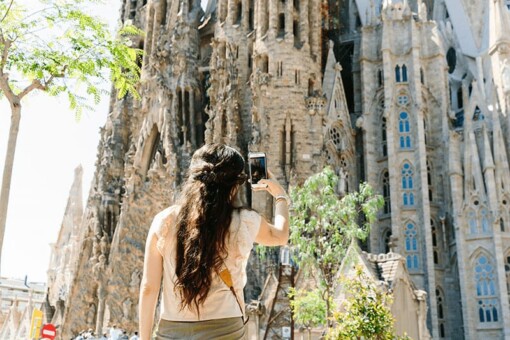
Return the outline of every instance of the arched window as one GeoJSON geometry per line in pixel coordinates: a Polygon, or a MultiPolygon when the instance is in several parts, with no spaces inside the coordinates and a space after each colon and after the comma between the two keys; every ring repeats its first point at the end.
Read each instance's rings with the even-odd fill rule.
{"type": "Polygon", "coordinates": [[[383,72],[380,68],[378,71],[378,83],[379,87],[383,86],[384,83],[383,72]]]}
{"type": "Polygon", "coordinates": [[[432,168],[428,160],[427,161],[426,163],[427,167],[427,180],[429,197],[429,201],[432,202],[433,200],[433,194],[432,175],[432,168]]]}
{"type": "Polygon", "coordinates": [[[403,82],[407,82],[408,80],[407,72],[407,68],[405,64],[402,67],[402,80],[403,82]]]}
{"type": "Polygon", "coordinates": [[[505,273],[506,277],[507,291],[509,295],[509,300],[510,298],[510,251],[508,251],[506,255],[505,257],[504,255],[505,267],[505,273]]]}
{"type": "Polygon", "coordinates": [[[414,194],[413,170],[411,166],[408,162],[405,162],[402,167],[401,174],[401,185],[403,193],[403,206],[414,206],[414,194]]]}
{"type": "Polygon", "coordinates": [[[390,190],[390,186],[389,171],[385,170],[382,175],[382,181],[383,193],[384,205],[383,210],[384,214],[388,214],[391,213],[391,209],[390,190]]]}
{"type": "Polygon", "coordinates": [[[509,200],[508,197],[503,197],[499,210],[500,214],[500,228],[501,232],[506,232],[510,231],[510,227],[509,229],[510,223],[509,208],[508,204],[509,200]]]}
{"type": "Polygon", "coordinates": [[[382,117],[381,122],[381,132],[382,148],[382,152],[384,157],[386,157],[388,153],[387,150],[387,134],[386,127],[387,129],[386,122],[386,118],[384,117],[382,117]]]}
{"type": "Polygon", "coordinates": [[[440,260],[440,252],[438,238],[439,240],[438,231],[434,222],[434,220],[430,219],[431,229],[432,242],[433,250],[433,258],[434,264],[439,264],[440,260]]]}
{"type": "Polygon", "coordinates": [[[445,302],[444,295],[441,288],[437,286],[436,290],[437,312],[438,323],[439,329],[439,337],[441,338],[445,338],[445,305],[444,307],[445,302]]]}
{"type": "Polygon", "coordinates": [[[410,124],[409,117],[408,113],[404,111],[400,113],[399,118],[399,122],[400,148],[403,149],[410,149],[412,145],[411,143],[410,124]]]}
{"type": "Polygon", "coordinates": [[[416,226],[412,223],[408,223],[405,228],[404,232],[405,236],[406,262],[409,270],[412,271],[419,269],[419,260],[418,256],[419,254],[418,249],[417,230],[416,226]]]}
{"type": "Polygon", "coordinates": [[[484,323],[493,322],[497,322],[499,318],[498,308],[499,306],[497,298],[496,284],[495,280],[496,278],[494,266],[490,258],[486,255],[483,254],[478,256],[475,262],[475,272],[476,292],[478,303],[477,309],[478,309],[479,322],[484,323]]]}
{"type": "Polygon", "coordinates": [[[334,144],[337,150],[338,151],[339,151],[343,150],[343,146],[344,148],[342,137],[339,129],[335,126],[336,127],[332,127],[329,132],[330,137],[334,144]]]}
{"type": "Polygon", "coordinates": [[[396,81],[397,83],[401,82],[401,77],[400,70],[401,70],[399,65],[396,65],[395,70],[395,75],[396,81]]]}
{"type": "Polygon", "coordinates": [[[391,240],[391,237],[392,233],[390,228],[383,233],[384,237],[383,235],[384,252],[388,254],[391,250],[390,244],[391,240]]]}

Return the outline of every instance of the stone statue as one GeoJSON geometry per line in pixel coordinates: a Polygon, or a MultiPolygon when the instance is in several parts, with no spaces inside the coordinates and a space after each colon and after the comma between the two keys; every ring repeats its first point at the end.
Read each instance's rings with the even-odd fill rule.
{"type": "Polygon", "coordinates": [[[130,299],[129,298],[125,300],[124,300],[122,304],[123,314],[124,319],[129,320],[130,320],[131,310],[132,303],[130,299]]]}
{"type": "Polygon", "coordinates": [[[101,237],[100,244],[101,254],[105,255],[103,256],[108,256],[109,246],[109,240],[108,235],[104,232],[103,231],[103,236],[101,237]]]}
{"type": "Polygon", "coordinates": [[[343,167],[339,167],[338,172],[339,180],[337,186],[337,188],[338,194],[342,196],[346,194],[347,182],[347,174],[343,167]]]}
{"type": "Polygon", "coordinates": [[[96,236],[94,237],[93,238],[93,244],[92,249],[91,260],[92,262],[96,262],[100,254],[100,248],[99,241],[97,236],[96,236]]]}
{"type": "Polygon", "coordinates": [[[93,269],[93,273],[99,281],[102,281],[105,275],[106,265],[106,256],[102,254],[101,254],[98,259],[99,259],[98,262],[94,265],[93,269]]]}
{"type": "Polygon", "coordinates": [[[86,322],[88,326],[95,324],[95,321],[96,307],[94,303],[90,303],[88,309],[87,308],[86,318],[86,322]]]}

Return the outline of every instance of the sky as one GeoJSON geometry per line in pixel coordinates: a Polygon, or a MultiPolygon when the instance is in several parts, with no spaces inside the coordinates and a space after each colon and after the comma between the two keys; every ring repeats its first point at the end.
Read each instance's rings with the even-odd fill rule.
{"type": "MultiPolygon", "coordinates": [[[[48,96],[43,93],[34,93],[22,101],[22,115],[15,156],[7,222],[2,254],[1,276],[17,278],[28,276],[28,280],[34,282],[45,282],[50,258],[50,243],[56,242],[74,175],[74,169],[80,164],[84,167],[83,180],[83,194],[85,203],[94,171],[94,165],[99,137],[99,127],[104,125],[108,111],[109,96],[105,96],[100,104],[94,107],[94,112],[84,112],[80,120],[76,121],[74,112],[69,109],[67,100],[48,96]]],[[[10,109],[6,99],[1,99],[0,104],[0,172],[3,171],[10,120],[10,109]]],[[[91,10],[106,19],[112,27],[116,27],[120,5],[120,1],[110,1],[91,10]]],[[[38,1],[24,0],[27,6],[32,6],[38,1]]]]}

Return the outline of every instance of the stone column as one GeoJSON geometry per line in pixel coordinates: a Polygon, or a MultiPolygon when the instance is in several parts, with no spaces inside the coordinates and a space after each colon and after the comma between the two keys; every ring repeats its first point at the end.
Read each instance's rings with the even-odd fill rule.
{"type": "Polygon", "coordinates": [[[99,284],[98,291],[98,306],[97,311],[96,326],[95,333],[99,335],[103,333],[103,325],[105,306],[106,291],[105,290],[104,285],[101,281],[99,284]]]}
{"type": "Polygon", "coordinates": [[[292,0],[288,0],[284,3],[286,4],[286,8],[284,8],[285,22],[285,38],[293,39],[293,2],[292,0]]]}
{"type": "Polygon", "coordinates": [[[187,88],[183,88],[181,92],[181,104],[182,102],[181,109],[181,113],[180,111],[182,121],[181,126],[183,137],[183,143],[185,146],[187,139],[188,141],[187,131],[186,106],[186,100],[185,102],[187,88]]]}
{"type": "MultiPolygon", "coordinates": [[[[269,18],[269,28],[268,28],[272,36],[276,36],[277,35],[278,23],[278,7],[276,2],[280,0],[268,0],[269,18]]],[[[262,15],[266,15],[263,12],[262,15]]]]}
{"type": "Polygon", "coordinates": [[[170,119],[172,126],[171,125],[172,130],[172,134],[174,138],[177,138],[179,134],[179,127],[177,123],[178,107],[178,100],[177,95],[175,90],[173,90],[171,94],[171,110],[170,119]]]}
{"type": "Polygon", "coordinates": [[[190,104],[189,111],[189,117],[190,135],[191,143],[194,149],[195,147],[196,149],[196,140],[197,142],[196,135],[196,124],[195,113],[194,102],[195,98],[193,88],[189,93],[189,106],[190,104]]]}
{"type": "Polygon", "coordinates": [[[418,315],[418,329],[419,339],[426,340],[431,339],[429,332],[428,332],[426,320],[427,320],[427,309],[426,300],[427,292],[420,290],[416,290],[415,292],[419,305],[417,313],[418,315]]]}
{"type": "Polygon", "coordinates": [[[234,17],[236,2],[236,0],[228,0],[227,13],[227,22],[229,25],[233,25],[234,23],[235,18],[234,17]]]}
{"type": "Polygon", "coordinates": [[[147,39],[145,43],[145,47],[146,46],[144,55],[143,60],[143,67],[148,67],[153,47],[153,43],[154,17],[154,13],[152,5],[148,5],[150,6],[147,6],[148,12],[149,13],[147,22],[145,30],[147,39]]]}
{"type": "Polygon", "coordinates": [[[249,0],[239,0],[242,1],[242,11],[241,26],[243,30],[243,31],[247,32],[249,29],[249,0]]]}
{"type": "Polygon", "coordinates": [[[299,24],[301,29],[301,40],[303,43],[305,45],[309,43],[309,35],[310,23],[308,19],[308,0],[297,0],[301,2],[300,3],[299,20],[299,24]]]}
{"type": "Polygon", "coordinates": [[[320,0],[311,0],[312,4],[311,20],[309,24],[310,28],[310,37],[311,53],[313,57],[317,58],[319,57],[320,41],[320,20],[321,20],[319,15],[320,11],[320,0]]]}

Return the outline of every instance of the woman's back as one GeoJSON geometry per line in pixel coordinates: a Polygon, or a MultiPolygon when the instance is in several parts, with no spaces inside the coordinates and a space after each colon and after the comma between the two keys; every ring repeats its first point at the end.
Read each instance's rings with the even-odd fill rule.
{"type": "MultiPolygon", "coordinates": [[[[216,273],[213,273],[210,289],[206,299],[200,307],[200,314],[188,308],[181,310],[179,294],[175,290],[176,275],[175,271],[176,265],[176,245],[177,235],[176,220],[180,207],[175,205],[166,209],[157,215],[151,227],[154,231],[158,238],[157,247],[163,258],[163,285],[161,319],[176,321],[193,321],[235,317],[242,316],[241,311],[234,295],[216,273]]],[[[244,301],[243,288],[246,283],[246,265],[256,236],[259,230],[261,218],[258,213],[245,209],[234,209],[228,235],[225,243],[227,252],[224,256],[224,264],[231,274],[235,290],[243,311],[244,309],[244,301]]]]}

